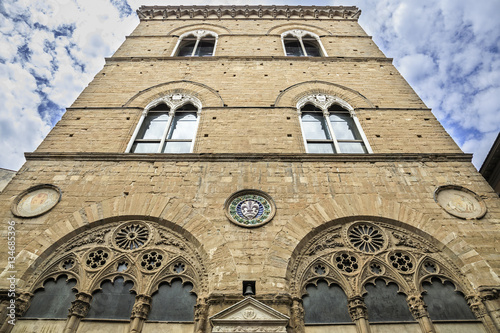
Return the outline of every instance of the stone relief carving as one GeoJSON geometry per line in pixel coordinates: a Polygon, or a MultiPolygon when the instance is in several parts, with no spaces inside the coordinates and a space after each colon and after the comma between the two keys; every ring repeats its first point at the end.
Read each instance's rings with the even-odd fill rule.
{"type": "Polygon", "coordinates": [[[454,185],[445,185],[447,186],[442,186],[437,189],[434,194],[434,200],[449,214],[462,219],[480,219],[486,214],[487,210],[485,203],[477,194],[463,187],[454,185]]]}

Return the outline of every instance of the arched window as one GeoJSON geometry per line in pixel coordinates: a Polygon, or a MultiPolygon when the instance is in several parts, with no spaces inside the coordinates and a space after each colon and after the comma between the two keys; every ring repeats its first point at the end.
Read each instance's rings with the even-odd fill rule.
{"type": "Polygon", "coordinates": [[[117,277],[114,282],[108,281],[103,282],[101,286],[101,290],[97,291],[93,296],[89,312],[88,312],[87,318],[105,319],[129,319],[135,300],[134,294],[131,293],[131,288],[133,287],[133,283],[129,281],[125,282],[123,278],[117,277]]]}
{"type": "Polygon", "coordinates": [[[29,308],[23,317],[28,318],[41,318],[66,319],[68,315],[68,310],[71,306],[71,302],[75,299],[75,295],[76,291],[72,290],[76,283],[75,280],[66,281],[67,277],[65,276],[60,276],[56,281],[52,280],[47,280],[44,284],[44,288],[36,291],[32,300],[29,308]]]}
{"type": "Polygon", "coordinates": [[[307,295],[303,297],[303,303],[305,316],[304,320],[306,324],[347,323],[353,323],[348,313],[347,298],[343,290],[336,284],[329,285],[325,280],[320,280],[316,286],[312,284],[306,287],[307,295]]]}
{"type": "Polygon", "coordinates": [[[193,97],[176,94],[167,96],[153,103],[146,108],[126,151],[133,153],[188,153],[192,152],[195,137],[198,124],[198,114],[201,109],[201,103],[193,97]]]}
{"type": "Polygon", "coordinates": [[[476,318],[470,309],[463,295],[457,291],[453,283],[447,281],[443,283],[440,279],[434,278],[429,282],[424,282],[422,286],[426,291],[423,298],[427,306],[427,310],[431,319],[434,320],[475,320],[476,318]]]}
{"type": "Polygon", "coordinates": [[[298,104],[298,108],[305,145],[308,153],[370,153],[371,150],[351,107],[346,103],[332,96],[318,95],[314,95],[302,99],[298,104]]]}
{"type": "Polygon", "coordinates": [[[148,320],[157,321],[194,321],[194,305],[195,307],[197,297],[191,291],[193,287],[190,283],[184,283],[184,285],[180,279],[174,279],[171,284],[161,284],[157,292],[152,297],[151,310],[148,317],[148,320]]]}
{"type": "Polygon", "coordinates": [[[386,284],[382,279],[377,279],[374,284],[367,284],[365,287],[367,293],[364,298],[368,313],[369,321],[373,322],[404,321],[415,321],[410,311],[404,294],[398,293],[398,286],[393,283],[386,284]]]}
{"type": "Polygon", "coordinates": [[[296,29],[296,30],[287,31],[281,35],[281,37],[286,57],[287,56],[303,56],[316,57],[327,56],[326,52],[322,46],[320,40],[319,36],[311,32],[296,29]]]}
{"type": "Polygon", "coordinates": [[[218,36],[215,32],[204,30],[199,30],[186,33],[180,36],[177,44],[171,56],[180,56],[185,57],[198,56],[202,57],[207,56],[213,56],[215,52],[215,47],[217,40],[218,36]]]}

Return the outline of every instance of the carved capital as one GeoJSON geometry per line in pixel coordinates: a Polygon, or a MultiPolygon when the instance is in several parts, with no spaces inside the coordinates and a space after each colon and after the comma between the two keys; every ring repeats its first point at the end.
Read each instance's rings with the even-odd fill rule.
{"type": "Polygon", "coordinates": [[[417,320],[423,317],[428,317],[427,308],[425,304],[421,295],[413,295],[407,297],[407,301],[410,311],[415,319],[417,320]]]}
{"type": "Polygon", "coordinates": [[[18,295],[15,300],[16,304],[16,314],[17,316],[21,316],[25,314],[29,307],[31,302],[31,298],[33,297],[33,294],[26,292],[18,294],[18,295]]]}
{"type": "Polygon", "coordinates": [[[132,309],[131,315],[131,319],[138,318],[146,320],[150,310],[151,306],[151,297],[144,295],[141,294],[136,296],[134,305],[132,309]]]}
{"type": "Polygon", "coordinates": [[[488,301],[495,300],[499,298],[500,296],[500,286],[483,286],[479,288],[480,295],[483,300],[488,301]]]}
{"type": "Polygon", "coordinates": [[[206,299],[201,299],[195,306],[194,320],[195,324],[195,328],[194,332],[197,333],[201,333],[205,332],[205,328],[208,315],[208,309],[209,307],[206,299]]]}
{"type": "Polygon", "coordinates": [[[481,297],[478,295],[470,295],[465,297],[469,306],[471,310],[476,317],[476,318],[480,319],[485,317],[489,315],[486,308],[482,301],[481,297]]]}
{"type": "Polygon", "coordinates": [[[76,300],[72,301],[71,306],[69,310],[69,315],[71,316],[75,316],[79,318],[82,318],[86,316],[90,308],[90,303],[93,297],[89,294],[85,293],[81,292],[83,293],[77,293],[76,296],[76,300]]]}
{"type": "Polygon", "coordinates": [[[353,321],[356,321],[362,318],[368,320],[367,308],[365,303],[364,302],[364,298],[361,296],[357,296],[350,298],[348,301],[348,307],[349,313],[353,321]]]}

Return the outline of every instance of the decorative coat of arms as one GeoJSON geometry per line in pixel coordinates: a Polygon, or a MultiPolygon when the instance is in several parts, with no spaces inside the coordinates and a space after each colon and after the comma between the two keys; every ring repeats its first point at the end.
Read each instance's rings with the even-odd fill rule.
{"type": "Polygon", "coordinates": [[[240,226],[247,227],[255,227],[260,226],[270,221],[274,217],[275,211],[275,206],[273,200],[264,192],[256,190],[242,190],[244,191],[239,191],[230,196],[226,201],[224,209],[227,217],[234,223],[240,226]]]}

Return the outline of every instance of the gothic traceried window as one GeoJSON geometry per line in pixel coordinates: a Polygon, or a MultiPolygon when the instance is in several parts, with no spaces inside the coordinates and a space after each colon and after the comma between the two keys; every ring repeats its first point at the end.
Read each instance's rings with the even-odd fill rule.
{"type": "Polygon", "coordinates": [[[152,106],[146,108],[126,151],[132,153],[188,153],[192,152],[198,124],[198,115],[201,109],[201,103],[196,98],[177,94],[169,95],[159,100],[154,102],[152,106]]]}
{"type": "Polygon", "coordinates": [[[298,104],[298,110],[300,114],[300,118],[302,130],[307,152],[310,153],[369,153],[371,150],[352,109],[348,104],[332,96],[320,95],[312,95],[301,99],[298,104]]]}
{"type": "Polygon", "coordinates": [[[476,319],[466,302],[463,295],[457,291],[453,283],[447,281],[443,283],[440,279],[434,278],[429,282],[424,282],[423,287],[425,291],[423,298],[428,307],[427,310],[431,319],[434,320],[474,320],[476,319]]]}
{"type": "Polygon", "coordinates": [[[87,318],[112,319],[129,319],[133,304],[135,299],[134,294],[130,291],[133,286],[133,282],[125,281],[122,277],[117,277],[114,282],[108,281],[103,282],[99,291],[94,294],[93,298],[87,318]]]}
{"type": "Polygon", "coordinates": [[[171,321],[175,322],[182,321],[194,321],[194,307],[196,303],[196,296],[191,291],[193,287],[190,283],[184,283],[184,285],[180,279],[174,279],[171,284],[164,283],[160,285],[157,292],[152,297],[151,311],[148,317],[148,320],[155,321],[171,321]]]}
{"type": "Polygon", "coordinates": [[[68,313],[68,309],[75,297],[76,292],[72,290],[76,283],[75,280],[66,281],[68,277],[62,276],[55,281],[51,279],[46,281],[43,289],[40,289],[35,292],[29,308],[24,317],[27,318],[47,318],[58,319],[67,318],[68,313]]]}
{"type": "Polygon", "coordinates": [[[367,284],[365,287],[367,294],[363,297],[367,308],[370,323],[371,322],[386,322],[415,321],[409,310],[405,295],[398,292],[398,287],[395,283],[386,284],[382,279],[378,279],[372,284],[367,284]]]}
{"type": "Polygon", "coordinates": [[[322,48],[319,36],[311,32],[296,29],[294,30],[288,31],[282,34],[281,37],[286,56],[313,57],[317,57],[326,56],[326,52],[322,48]]]}
{"type": "Polygon", "coordinates": [[[213,56],[215,52],[215,48],[216,42],[218,37],[216,33],[210,31],[204,30],[199,30],[195,31],[189,32],[180,36],[177,44],[172,55],[182,57],[193,57],[197,56],[202,57],[213,56]]]}
{"type": "Polygon", "coordinates": [[[343,323],[352,322],[347,310],[347,298],[343,290],[337,285],[333,284],[329,286],[327,282],[320,279],[317,285],[310,285],[306,288],[307,292],[307,295],[303,297],[303,303],[305,315],[305,323],[343,323]]]}

